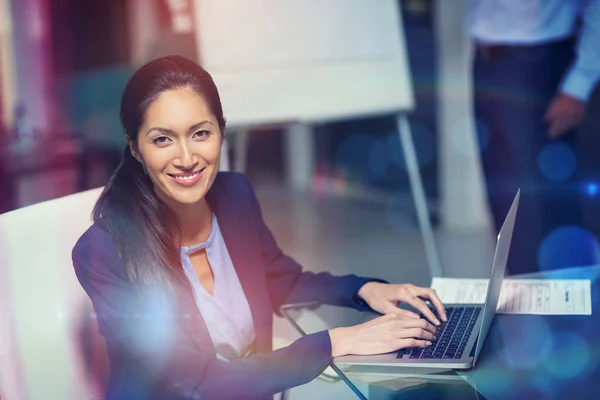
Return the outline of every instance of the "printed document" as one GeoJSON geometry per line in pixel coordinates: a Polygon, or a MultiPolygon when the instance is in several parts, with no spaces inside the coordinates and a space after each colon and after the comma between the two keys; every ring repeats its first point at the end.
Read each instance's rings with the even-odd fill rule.
{"type": "MultiPolygon", "coordinates": [[[[568,315],[591,315],[592,311],[591,304],[591,285],[590,280],[550,279],[504,279],[497,309],[497,313],[510,314],[568,315]]],[[[435,289],[443,303],[484,303],[487,291],[488,279],[441,278],[437,277],[432,280],[431,288],[435,289]]]]}

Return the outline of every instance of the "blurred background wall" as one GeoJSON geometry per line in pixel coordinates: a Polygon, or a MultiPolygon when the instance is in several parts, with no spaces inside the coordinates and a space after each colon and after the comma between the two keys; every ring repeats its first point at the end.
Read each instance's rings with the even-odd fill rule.
{"type": "MultiPolygon", "coordinates": [[[[19,160],[26,165],[13,166],[15,182],[5,184],[4,211],[85,188],[102,185],[118,160],[124,141],[118,118],[119,99],[125,83],[135,68],[148,60],[169,54],[178,54],[197,59],[194,37],[193,2],[189,0],[131,0],[123,1],[29,0],[17,1],[3,0],[2,49],[2,108],[5,152],[36,159],[35,151],[14,143],[31,136],[56,143],[43,148],[63,147],[59,154],[48,155],[52,177],[60,173],[63,178],[53,181],[51,177],[37,178],[50,172],[39,165],[41,161],[19,160]],[[86,164],[78,167],[79,177],[68,173],[64,167],[84,151],[86,164]],[[70,143],[64,138],[77,138],[77,144],[70,143]]],[[[423,0],[400,1],[416,107],[410,119],[427,195],[431,201],[434,217],[440,217],[450,225],[472,227],[486,224],[475,154],[471,149],[468,96],[468,41],[461,31],[461,12],[459,7],[423,0]],[[453,143],[447,143],[444,137],[453,137],[453,143]]],[[[318,124],[315,128],[315,146],[316,172],[324,188],[344,186],[357,195],[383,194],[405,192],[410,188],[393,117],[357,118],[318,124]]],[[[281,180],[285,178],[284,144],[281,128],[265,126],[254,132],[249,143],[247,173],[258,179],[281,180]]]]}
{"type": "MultiPolygon", "coordinates": [[[[128,79],[136,68],[151,59],[170,54],[179,54],[201,62],[196,35],[195,0],[0,0],[0,213],[35,203],[103,185],[119,161],[125,142],[118,115],[120,96],[128,79]]],[[[409,119],[432,222],[438,229],[469,232],[490,230],[490,219],[483,188],[479,144],[474,129],[471,66],[474,47],[464,28],[465,1],[398,0],[415,103],[409,119]]],[[[246,136],[233,128],[227,134],[228,154],[233,169],[243,169],[256,184],[365,200],[388,207],[391,202],[400,202],[404,211],[415,218],[405,161],[392,115],[364,116],[357,115],[337,120],[314,122],[302,142],[288,142],[284,127],[277,124],[254,126],[246,136]],[[294,177],[295,164],[289,159],[302,152],[311,162],[310,175],[300,187],[288,184],[294,177]]],[[[597,93],[591,100],[581,131],[577,155],[588,237],[596,240],[598,229],[597,199],[598,185],[594,151],[597,147],[597,93]]]]}

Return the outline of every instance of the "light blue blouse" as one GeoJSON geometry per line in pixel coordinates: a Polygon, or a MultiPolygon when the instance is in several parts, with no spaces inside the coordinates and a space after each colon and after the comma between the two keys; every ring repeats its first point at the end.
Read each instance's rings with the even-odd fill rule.
{"type": "Polygon", "coordinates": [[[189,247],[181,247],[181,259],[185,273],[193,289],[197,306],[206,324],[219,359],[227,361],[246,357],[251,350],[255,337],[255,331],[249,305],[230,257],[220,230],[216,216],[213,213],[211,234],[206,242],[189,247]],[[205,248],[206,254],[214,275],[214,287],[212,297],[201,284],[192,265],[189,255],[195,251],[205,248]]]}

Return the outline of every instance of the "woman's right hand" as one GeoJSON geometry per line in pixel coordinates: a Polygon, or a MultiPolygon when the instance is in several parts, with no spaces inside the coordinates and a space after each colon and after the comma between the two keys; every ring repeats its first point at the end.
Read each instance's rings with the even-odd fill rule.
{"type": "Polygon", "coordinates": [[[425,319],[404,316],[396,314],[388,314],[355,326],[336,328],[329,331],[332,345],[332,356],[336,357],[350,354],[357,355],[369,355],[386,353],[409,347],[428,347],[436,334],[436,328],[425,319]]]}

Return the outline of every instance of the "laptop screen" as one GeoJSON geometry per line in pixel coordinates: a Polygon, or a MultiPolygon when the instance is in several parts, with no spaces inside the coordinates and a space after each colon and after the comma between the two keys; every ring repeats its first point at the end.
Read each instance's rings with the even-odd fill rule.
{"type": "Polygon", "coordinates": [[[509,253],[510,246],[513,233],[520,195],[520,189],[516,195],[498,235],[496,247],[492,266],[491,275],[487,289],[486,300],[475,353],[474,363],[479,355],[495,313],[498,304],[509,253]]]}

